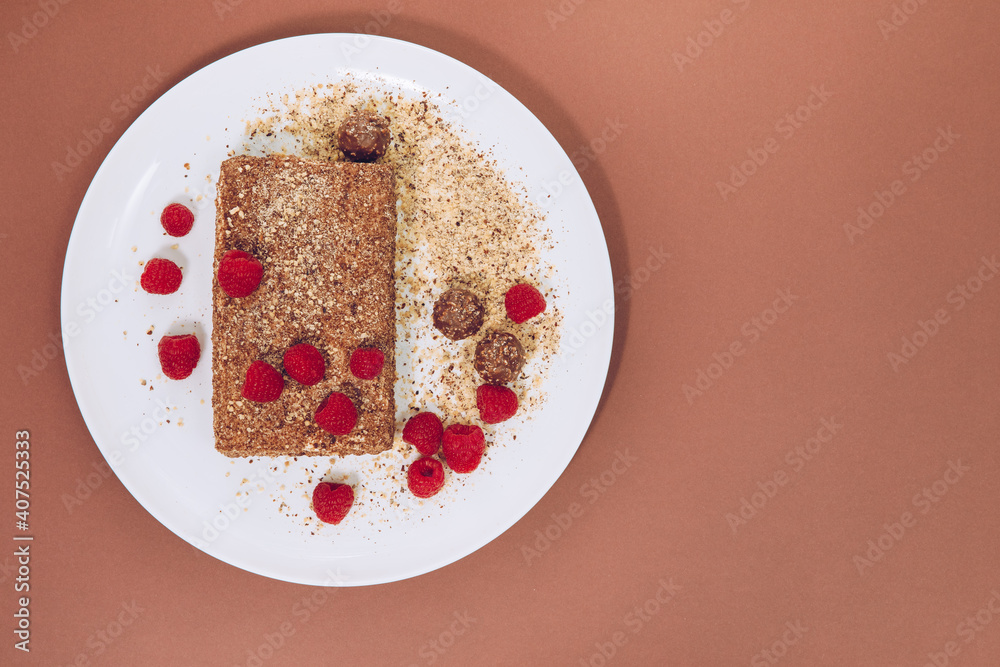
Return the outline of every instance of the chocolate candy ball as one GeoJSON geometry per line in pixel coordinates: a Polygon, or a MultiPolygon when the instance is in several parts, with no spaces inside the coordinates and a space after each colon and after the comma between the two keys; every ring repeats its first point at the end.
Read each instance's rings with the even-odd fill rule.
{"type": "Polygon", "coordinates": [[[340,127],[337,133],[337,145],[349,160],[357,162],[371,162],[384,155],[390,140],[389,124],[388,119],[368,111],[358,111],[351,114],[340,127]]]}
{"type": "Polygon", "coordinates": [[[517,378],[525,361],[523,348],[517,338],[511,334],[494,331],[486,334],[478,343],[475,351],[474,366],[479,374],[490,384],[506,384],[517,378]]]}
{"type": "Polygon", "coordinates": [[[435,304],[433,311],[433,321],[435,327],[450,340],[459,340],[467,338],[477,333],[482,326],[484,319],[484,309],[478,297],[468,290],[457,288],[446,290],[435,304]]]}

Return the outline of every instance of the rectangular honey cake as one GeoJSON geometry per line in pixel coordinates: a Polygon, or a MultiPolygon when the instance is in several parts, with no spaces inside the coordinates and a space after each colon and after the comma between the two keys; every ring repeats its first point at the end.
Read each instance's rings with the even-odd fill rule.
{"type": "Polygon", "coordinates": [[[391,448],[395,427],[395,279],[396,200],[392,168],[383,164],[323,163],[286,156],[238,156],[223,161],[218,187],[214,259],[212,353],[214,431],[217,451],[232,457],[293,455],[374,454],[391,448]],[[297,343],[310,343],[321,352],[326,362],[325,377],[317,385],[305,386],[284,374],[285,387],[277,401],[256,404],[240,395],[248,367],[259,358],[283,373],[283,352],[297,343]],[[217,279],[220,258],[231,248],[249,252],[261,261],[264,273],[259,287],[249,296],[233,299],[222,290],[217,279]],[[358,412],[357,426],[346,436],[333,436],[314,423],[315,410],[331,392],[342,392],[352,400],[358,412]],[[386,355],[383,370],[374,380],[359,380],[349,371],[350,354],[359,347],[376,347],[386,355]]]}

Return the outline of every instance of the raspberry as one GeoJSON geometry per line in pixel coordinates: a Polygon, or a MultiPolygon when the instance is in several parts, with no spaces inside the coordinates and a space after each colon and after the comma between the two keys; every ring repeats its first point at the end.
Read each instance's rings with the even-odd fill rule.
{"type": "Polygon", "coordinates": [[[197,337],[191,334],[172,336],[163,336],[158,343],[158,355],[162,371],[169,379],[180,380],[189,377],[198,363],[200,356],[200,345],[197,337]]]}
{"type": "Polygon", "coordinates": [[[231,249],[224,254],[219,263],[218,272],[218,281],[221,288],[231,297],[238,298],[245,297],[253,293],[260,284],[263,272],[262,265],[258,259],[252,255],[240,250],[231,249]]]}
{"type": "Polygon", "coordinates": [[[407,471],[407,485],[411,492],[419,498],[428,498],[438,493],[444,485],[444,470],[440,461],[430,457],[423,457],[411,463],[407,471]]]}
{"type": "Polygon", "coordinates": [[[482,421],[490,424],[502,422],[514,416],[518,407],[518,400],[516,394],[509,388],[504,386],[484,384],[477,387],[477,405],[482,421]]]}
{"type": "Polygon", "coordinates": [[[440,418],[432,412],[420,412],[409,419],[403,429],[402,435],[404,442],[413,445],[423,456],[433,456],[438,450],[441,443],[443,428],[440,418]]]}
{"type": "Polygon", "coordinates": [[[315,514],[322,522],[336,525],[342,522],[352,507],[354,499],[354,492],[351,485],[322,482],[316,486],[313,492],[312,503],[315,514]]]}
{"type": "Polygon", "coordinates": [[[344,393],[334,392],[321,402],[317,409],[314,419],[317,424],[326,431],[334,435],[346,435],[352,431],[356,425],[358,417],[356,408],[351,400],[344,393]]]}
{"type": "Polygon", "coordinates": [[[152,258],[146,264],[140,278],[141,287],[149,294],[170,294],[176,292],[182,281],[182,273],[180,268],[171,260],[160,258],[152,258]]]}
{"type": "Polygon", "coordinates": [[[544,311],[546,306],[545,299],[535,287],[527,284],[517,284],[510,288],[505,295],[505,305],[508,317],[515,322],[520,324],[538,315],[544,311]]]}
{"type": "Polygon", "coordinates": [[[169,236],[178,237],[184,236],[191,230],[194,220],[194,215],[186,206],[176,203],[172,203],[165,207],[161,214],[160,219],[161,224],[169,236]]]}
{"type": "Polygon", "coordinates": [[[286,351],[283,357],[283,364],[285,372],[295,380],[304,385],[311,386],[316,384],[323,379],[325,372],[325,363],[322,355],[316,347],[306,343],[302,343],[293,346],[286,351]]]}
{"type": "Polygon", "coordinates": [[[369,380],[373,379],[379,375],[384,364],[385,356],[381,351],[376,348],[357,348],[352,355],[349,364],[352,374],[356,377],[363,380],[369,380]]]}
{"type": "Polygon", "coordinates": [[[257,360],[252,363],[246,372],[245,379],[241,394],[246,399],[260,403],[272,402],[279,398],[284,388],[284,379],[280,373],[269,364],[261,360],[257,360]]]}
{"type": "Polygon", "coordinates": [[[485,439],[481,428],[477,426],[463,425],[451,425],[443,431],[442,447],[446,462],[456,473],[469,473],[476,469],[485,450],[485,439]]]}

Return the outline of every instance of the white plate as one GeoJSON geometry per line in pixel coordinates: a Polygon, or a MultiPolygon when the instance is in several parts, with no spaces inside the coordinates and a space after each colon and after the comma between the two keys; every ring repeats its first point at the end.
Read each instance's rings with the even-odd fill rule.
{"type": "MultiPolygon", "coordinates": [[[[345,34],[322,34],[285,39],[250,48],[213,63],[176,85],[148,108],[121,137],[96,174],[78,213],[65,260],[61,306],[66,365],[81,412],[100,450],[129,492],[165,527],[212,556],[243,569],[276,579],[315,585],[363,585],[400,580],[445,566],[487,544],[525,515],[556,481],[581,443],[602,393],[612,346],[613,285],[605,238],[588,193],[566,154],[542,124],[510,94],[469,66],[426,48],[391,39],[345,34]],[[514,426],[520,437],[494,450],[483,466],[430,501],[413,501],[383,516],[328,525],[314,535],[273,498],[290,498],[294,511],[309,513],[301,461],[285,471],[282,460],[232,461],[213,450],[210,349],[214,190],[204,175],[215,174],[230,148],[241,148],[245,119],[252,118],[266,96],[340,79],[347,74],[383,90],[440,93],[445,114],[468,129],[481,146],[491,147],[508,173],[515,173],[545,213],[557,244],[545,257],[556,267],[556,300],[564,317],[563,344],[545,387],[549,398],[532,419],[514,426]],[[192,376],[181,383],[160,379],[155,345],[162,334],[194,330],[203,344],[202,361],[192,376]],[[184,285],[174,298],[154,298],[136,288],[140,260],[156,255],[175,257],[185,268],[184,285]],[[181,240],[164,237],[157,220],[165,203],[191,200],[197,209],[195,229],[181,240]]],[[[362,481],[368,472],[352,469],[350,456],[333,464],[334,471],[362,481]]],[[[378,506],[360,487],[358,508],[378,506]]]]}

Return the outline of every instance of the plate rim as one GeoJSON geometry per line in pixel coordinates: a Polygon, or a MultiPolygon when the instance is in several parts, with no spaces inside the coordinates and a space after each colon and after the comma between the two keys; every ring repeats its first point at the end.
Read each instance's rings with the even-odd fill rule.
{"type": "MultiPolygon", "coordinates": [[[[76,348],[80,339],[75,336],[66,337],[67,322],[73,323],[68,283],[73,277],[72,271],[80,251],[73,249],[83,243],[86,213],[100,194],[108,165],[118,159],[126,138],[147,114],[178,88],[195,78],[209,76],[212,69],[255,50],[285,48],[289,45],[307,42],[328,42],[336,47],[338,40],[354,39],[362,33],[312,33],[262,42],[226,55],[195,70],[173,85],[145,108],[122,133],[94,173],[74,219],[64,260],[60,292],[60,330],[63,336],[64,357],[74,397],[92,440],[119,480],[136,502],[159,523],[196,549],[226,564],[263,577],[296,584],[327,586],[361,586],[402,581],[443,568],[472,554],[497,539],[526,516],[557,483],[577,453],[592,424],[607,384],[614,339],[615,297],[610,259],[604,230],[589,191],[566,152],[545,125],[515,96],[480,71],[453,57],[422,45],[390,37],[365,35],[374,42],[390,42],[403,49],[416,49],[435,59],[445,58],[453,67],[462,68],[493,85],[532,119],[558,149],[559,159],[567,164],[579,181],[584,195],[578,203],[586,206],[596,222],[599,235],[602,265],[594,268],[605,274],[608,281],[607,293],[612,305],[610,326],[606,326],[588,340],[588,346],[593,345],[594,367],[600,369],[600,383],[588,396],[591,404],[586,406],[586,420],[578,420],[571,439],[574,444],[566,447],[565,460],[558,466],[553,466],[545,484],[539,484],[522,511],[511,512],[485,538],[473,540],[426,567],[400,567],[388,578],[363,578],[318,582],[310,578],[298,578],[286,572],[265,571],[238,558],[223,557],[189,539],[173,520],[141,500],[146,494],[136,489],[137,480],[121,474],[120,464],[112,462],[97,436],[101,431],[95,427],[100,406],[90,393],[78,357],[83,352],[76,348]]],[[[327,71],[335,79],[337,65],[333,64],[327,71]]],[[[564,343],[569,322],[563,322],[564,343]]]]}

